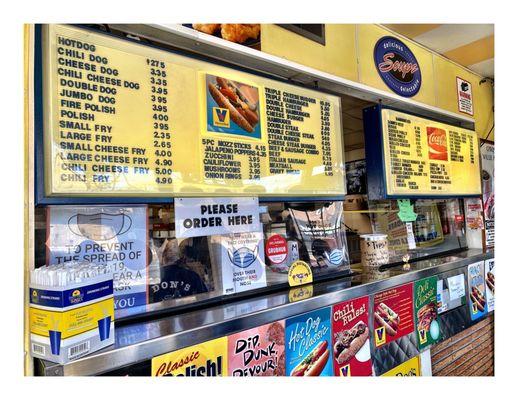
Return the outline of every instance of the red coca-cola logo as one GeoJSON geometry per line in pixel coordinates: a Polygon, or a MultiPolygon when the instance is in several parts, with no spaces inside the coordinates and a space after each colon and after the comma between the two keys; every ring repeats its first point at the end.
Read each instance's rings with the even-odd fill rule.
{"type": "Polygon", "coordinates": [[[445,130],[433,127],[427,127],[427,132],[429,152],[429,157],[430,159],[447,161],[448,159],[447,147],[446,132],[445,130]]]}

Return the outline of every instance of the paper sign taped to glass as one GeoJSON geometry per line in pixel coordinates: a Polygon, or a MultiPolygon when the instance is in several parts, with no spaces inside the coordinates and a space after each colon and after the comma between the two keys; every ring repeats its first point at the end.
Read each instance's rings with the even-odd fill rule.
{"type": "Polygon", "coordinates": [[[186,197],[208,194],[212,196],[244,195],[277,196],[345,195],[339,97],[292,85],[136,43],[70,26],[51,25],[43,28],[44,97],[46,114],[43,118],[45,150],[45,195],[171,197],[174,193],[186,197]],[[79,68],[78,59],[87,66],[88,70],[79,68]]]}
{"type": "Polygon", "coordinates": [[[259,215],[258,197],[240,198],[232,197],[230,198],[176,198],[174,202],[175,206],[175,225],[177,238],[183,238],[216,235],[247,232],[254,232],[262,231],[259,215]]]}
{"type": "Polygon", "coordinates": [[[57,264],[70,261],[89,262],[109,266],[113,272],[114,283],[115,305],[116,310],[146,305],[147,301],[147,210],[146,206],[127,207],[115,206],[84,207],[78,206],[48,207],[47,265],[57,264]]]}
{"type": "Polygon", "coordinates": [[[211,238],[213,244],[219,252],[219,258],[221,267],[222,283],[224,294],[231,294],[259,288],[266,286],[266,275],[264,257],[264,241],[262,232],[248,232],[234,234],[215,236],[211,238]]]}

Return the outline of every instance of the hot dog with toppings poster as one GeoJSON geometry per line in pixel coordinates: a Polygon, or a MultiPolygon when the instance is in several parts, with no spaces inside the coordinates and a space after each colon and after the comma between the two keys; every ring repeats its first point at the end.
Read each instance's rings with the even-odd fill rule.
{"type": "Polygon", "coordinates": [[[494,258],[485,261],[485,276],[487,303],[488,307],[488,312],[494,311],[495,291],[495,259],[494,258]]]}
{"type": "Polygon", "coordinates": [[[417,326],[417,340],[418,348],[422,349],[429,345],[437,342],[440,338],[440,330],[438,318],[437,301],[437,276],[417,280],[414,284],[414,294],[415,318],[417,326]]]}
{"type": "Polygon", "coordinates": [[[285,376],[285,332],[284,321],[276,321],[276,322],[237,333],[228,337],[228,354],[229,376],[285,376]]]}
{"type": "Polygon", "coordinates": [[[328,307],[291,318],[286,320],[286,333],[285,340],[286,362],[286,374],[289,376],[333,376],[332,350],[331,339],[331,328],[330,317],[331,309],[328,307]]]}
{"type": "Polygon", "coordinates": [[[486,299],[484,260],[479,262],[468,265],[468,281],[469,297],[470,315],[472,321],[476,320],[487,314],[487,297],[486,299]]]}
{"type": "Polygon", "coordinates": [[[207,74],[206,79],[207,128],[208,132],[224,133],[259,139],[261,138],[261,131],[259,89],[254,86],[219,76],[215,76],[207,74]]]}
{"type": "Polygon", "coordinates": [[[415,328],[413,314],[413,283],[409,283],[374,294],[374,333],[375,346],[380,347],[413,332],[415,328]]]}
{"type": "Polygon", "coordinates": [[[337,304],[332,307],[332,328],[333,358],[334,372],[335,376],[372,376],[372,366],[370,348],[370,331],[368,327],[368,315],[369,297],[365,296],[347,301],[337,304]]]}

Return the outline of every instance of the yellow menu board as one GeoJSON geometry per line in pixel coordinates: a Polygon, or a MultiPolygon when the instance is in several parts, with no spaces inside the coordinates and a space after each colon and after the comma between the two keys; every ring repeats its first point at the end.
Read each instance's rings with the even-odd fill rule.
{"type": "Polygon", "coordinates": [[[50,25],[43,28],[45,186],[46,196],[199,196],[205,194],[213,196],[241,195],[286,196],[341,195],[345,194],[340,114],[340,99],[334,96],[250,74],[121,39],[69,26],[50,25]]]}
{"type": "Polygon", "coordinates": [[[479,157],[479,144],[476,132],[446,124],[437,122],[389,109],[382,109],[382,123],[386,187],[387,195],[461,195],[478,195],[481,191],[479,157]]]}

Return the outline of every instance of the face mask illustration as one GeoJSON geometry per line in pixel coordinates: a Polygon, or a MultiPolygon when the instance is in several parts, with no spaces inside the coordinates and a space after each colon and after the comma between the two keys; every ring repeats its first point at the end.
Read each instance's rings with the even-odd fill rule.
{"type": "Polygon", "coordinates": [[[330,252],[325,252],[325,257],[329,263],[336,266],[341,265],[344,259],[344,254],[342,250],[338,249],[335,249],[330,252]]]}
{"type": "Polygon", "coordinates": [[[69,219],[68,224],[69,229],[76,235],[84,237],[94,241],[104,241],[112,239],[127,232],[132,227],[132,221],[131,217],[124,213],[115,214],[103,213],[98,213],[94,214],[78,214],[74,215],[69,219]]]}
{"type": "Polygon", "coordinates": [[[248,267],[254,263],[257,258],[258,252],[258,247],[256,246],[253,250],[246,247],[242,247],[238,249],[230,248],[227,249],[227,253],[229,258],[233,265],[243,269],[248,267]]]}

